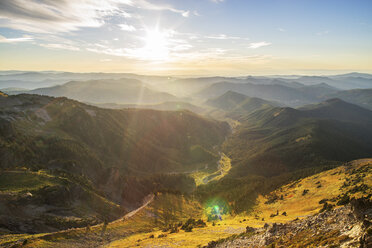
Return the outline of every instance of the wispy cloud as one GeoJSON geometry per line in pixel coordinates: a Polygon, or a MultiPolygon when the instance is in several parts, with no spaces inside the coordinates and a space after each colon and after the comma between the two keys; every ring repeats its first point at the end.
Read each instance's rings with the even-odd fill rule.
{"type": "Polygon", "coordinates": [[[127,11],[131,9],[144,9],[162,11],[170,11],[181,15],[188,18],[190,11],[177,9],[169,5],[154,4],[146,0],[108,0],[104,1],[100,0],[74,0],[74,1],[60,0],[0,0],[0,27],[5,27],[35,33],[53,33],[74,31],[84,27],[100,27],[111,17],[115,16],[127,18],[131,18],[132,14],[127,11]]]}
{"type": "Polygon", "coordinates": [[[67,44],[60,44],[56,43],[52,43],[50,44],[40,44],[40,46],[50,49],[62,50],[79,51],[80,49],[80,48],[67,44]]]}
{"type": "Polygon", "coordinates": [[[29,36],[20,37],[16,38],[7,38],[3,36],[0,35],[0,43],[15,43],[22,42],[33,41],[33,38],[29,36]]]}
{"type": "Polygon", "coordinates": [[[252,49],[256,49],[262,47],[271,45],[271,43],[270,42],[262,41],[261,42],[257,42],[251,43],[249,44],[248,48],[252,49]]]}
{"type": "Polygon", "coordinates": [[[287,30],[283,28],[278,27],[280,28],[277,28],[277,30],[281,32],[285,32],[287,30]]]}
{"type": "Polygon", "coordinates": [[[209,39],[226,40],[238,40],[240,39],[245,40],[249,40],[249,38],[245,38],[236,36],[229,36],[225,34],[221,34],[217,35],[213,35],[204,37],[209,39]]]}
{"type": "Polygon", "coordinates": [[[121,30],[131,32],[136,31],[136,29],[133,25],[125,24],[121,24],[117,25],[119,26],[121,30]]]}
{"type": "MultiPolygon", "coordinates": [[[[165,11],[163,10],[169,11],[180,14],[185,17],[188,17],[190,13],[188,10],[183,10],[175,8],[170,5],[164,4],[156,4],[149,2],[151,1],[143,0],[130,0],[130,2],[128,5],[138,8],[141,8],[151,10],[156,10],[165,11]]],[[[121,0],[116,0],[119,1],[121,0]]]]}

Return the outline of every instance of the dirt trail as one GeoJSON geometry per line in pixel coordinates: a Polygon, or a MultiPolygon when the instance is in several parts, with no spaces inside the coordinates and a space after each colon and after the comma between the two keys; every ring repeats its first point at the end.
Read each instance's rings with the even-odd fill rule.
{"type": "Polygon", "coordinates": [[[128,219],[135,215],[136,213],[144,208],[151,203],[154,199],[154,194],[150,194],[146,196],[143,201],[143,205],[136,209],[126,214],[122,219],[128,219]]]}

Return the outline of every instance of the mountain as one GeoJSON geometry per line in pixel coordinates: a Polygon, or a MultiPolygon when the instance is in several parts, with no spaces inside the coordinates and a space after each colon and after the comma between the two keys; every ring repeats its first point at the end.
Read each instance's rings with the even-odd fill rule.
{"type": "Polygon", "coordinates": [[[361,106],[370,110],[372,110],[372,89],[356,89],[352,90],[340,91],[326,96],[324,97],[331,98],[338,98],[350,103],[352,103],[361,106]]]}
{"type": "Polygon", "coordinates": [[[143,104],[158,103],[166,101],[176,101],[180,99],[167,93],[159,92],[150,89],[140,81],[135,79],[129,79],[121,78],[123,79],[111,80],[112,79],[104,80],[76,81],[72,81],[65,84],[46,88],[41,88],[30,91],[26,93],[45,95],[58,97],[63,96],[84,102],[101,103],[130,103],[143,104]]]}
{"type": "Polygon", "coordinates": [[[100,222],[105,219],[114,219],[140,204],[145,196],[155,191],[164,190],[187,193],[195,188],[194,180],[186,174],[207,165],[212,169],[217,167],[218,154],[214,148],[223,142],[228,132],[227,124],[203,118],[189,111],[165,111],[130,109],[115,110],[98,108],[68,99],[26,94],[12,96],[0,96],[0,159],[1,177],[9,180],[0,185],[3,197],[0,206],[6,210],[6,216],[0,214],[0,225],[13,232],[33,232],[48,231],[100,222]],[[86,206],[91,210],[83,210],[86,206]],[[39,209],[36,213],[33,208],[39,209]]]}
{"type": "Polygon", "coordinates": [[[205,104],[212,107],[224,110],[224,111],[233,112],[249,113],[265,106],[274,106],[274,103],[257,98],[253,97],[249,97],[245,95],[233,91],[229,91],[218,97],[207,100],[205,104]]]}
{"type": "Polygon", "coordinates": [[[362,123],[367,124],[371,123],[372,119],[372,111],[366,109],[353,104],[348,103],[336,98],[332,99],[329,99],[321,103],[307,106],[297,109],[302,111],[301,114],[302,116],[307,118],[328,119],[332,119],[340,121],[349,122],[362,123]]]}
{"type": "Polygon", "coordinates": [[[164,111],[188,110],[195,113],[201,113],[205,110],[203,108],[186,102],[162,102],[164,103],[154,104],[141,104],[143,105],[137,104],[113,104],[109,103],[97,104],[92,104],[99,107],[106,108],[116,109],[129,108],[148,109],[152,109],[164,111]]]}
{"type": "Polygon", "coordinates": [[[331,76],[337,78],[352,77],[360,77],[372,79],[372,74],[364,73],[355,72],[351,72],[351,73],[342,74],[333,76],[331,76]]]}
{"type": "Polygon", "coordinates": [[[340,89],[346,90],[360,88],[372,88],[372,79],[370,74],[348,74],[350,75],[344,74],[346,75],[334,76],[302,76],[298,78],[290,80],[292,81],[296,81],[307,85],[311,85],[325,83],[333,87],[340,89]]]}
{"type": "MultiPolygon", "coordinates": [[[[307,87],[303,87],[299,89],[282,85],[277,84],[271,85],[260,85],[248,83],[241,84],[241,83],[220,82],[212,85],[203,90],[198,92],[197,96],[201,98],[210,98],[217,97],[229,91],[233,91],[241,93],[246,95],[250,97],[255,97],[270,101],[278,102],[285,105],[292,106],[299,106],[315,102],[317,102],[317,96],[314,92],[314,87],[307,91],[307,87]]],[[[324,88],[322,85],[322,89],[324,88]]]]}
{"type": "Polygon", "coordinates": [[[167,92],[174,95],[181,97],[194,97],[194,94],[201,90],[206,88],[215,83],[223,81],[238,83],[243,83],[244,81],[240,79],[236,78],[228,77],[197,77],[195,78],[177,78],[173,80],[169,80],[164,82],[157,85],[157,89],[163,89],[167,92]]]}
{"type": "Polygon", "coordinates": [[[372,156],[372,111],[357,106],[337,99],[332,99],[322,103],[298,109],[276,107],[260,109],[241,119],[241,124],[225,143],[225,152],[231,158],[234,165],[230,173],[239,176],[251,174],[266,176],[271,176],[320,165],[330,164],[340,161],[346,161],[358,158],[372,156]]]}

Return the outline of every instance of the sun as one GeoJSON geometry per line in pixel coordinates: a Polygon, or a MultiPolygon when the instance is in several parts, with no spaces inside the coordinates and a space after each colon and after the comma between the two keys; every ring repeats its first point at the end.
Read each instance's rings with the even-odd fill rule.
{"type": "Polygon", "coordinates": [[[162,32],[158,29],[154,29],[152,30],[148,30],[146,31],[146,35],[144,39],[145,41],[145,45],[143,50],[144,54],[144,57],[150,60],[167,60],[169,56],[169,39],[168,41],[169,36],[166,32],[162,32]]]}

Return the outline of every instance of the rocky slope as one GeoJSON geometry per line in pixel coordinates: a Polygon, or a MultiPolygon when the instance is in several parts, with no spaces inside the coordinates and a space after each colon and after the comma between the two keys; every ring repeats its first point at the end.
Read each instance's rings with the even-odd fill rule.
{"type": "Polygon", "coordinates": [[[222,240],[209,242],[208,248],[217,247],[297,247],[355,247],[366,248],[372,246],[372,228],[371,224],[372,216],[372,201],[366,198],[362,198],[357,200],[353,200],[350,204],[330,211],[325,211],[313,216],[300,220],[296,220],[283,224],[278,224],[274,223],[269,225],[265,224],[263,228],[256,228],[247,227],[247,232],[239,237],[232,237],[222,240]]]}

